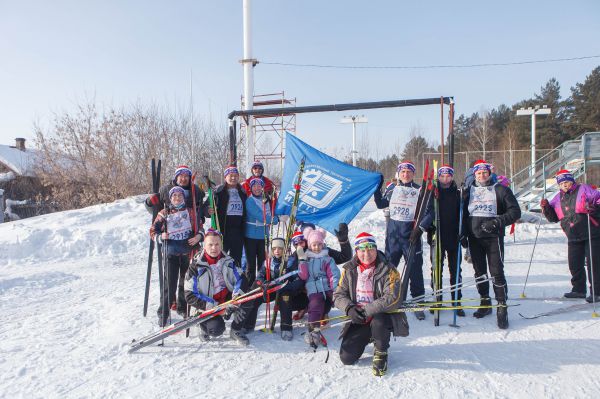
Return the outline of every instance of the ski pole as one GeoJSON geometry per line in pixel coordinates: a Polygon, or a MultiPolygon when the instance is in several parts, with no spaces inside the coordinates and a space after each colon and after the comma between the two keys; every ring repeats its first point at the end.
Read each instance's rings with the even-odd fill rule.
{"type": "Polygon", "coordinates": [[[595,284],[594,275],[593,252],[592,244],[591,229],[590,213],[588,211],[587,215],[588,229],[588,240],[589,256],[591,276],[591,292],[593,308],[592,317],[596,318],[600,317],[596,310],[596,296],[594,284],[595,284]]]}
{"type": "Polygon", "coordinates": [[[536,236],[534,242],[534,244],[529,263],[528,269],[526,274],[526,278],[524,284],[522,292],[520,296],[522,298],[526,298],[525,291],[527,284],[528,280],[528,276],[529,276],[533,258],[538,239],[539,231],[541,227],[542,215],[540,214],[539,220],[537,226],[536,236]]]}
{"type": "Polygon", "coordinates": [[[448,287],[442,288],[441,290],[433,292],[432,294],[426,294],[406,300],[401,303],[406,304],[416,302],[424,300],[426,298],[433,298],[433,299],[441,293],[452,293],[459,289],[466,288],[464,287],[469,287],[492,280],[492,278],[485,275],[481,275],[473,280],[472,282],[466,283],[461,282],[460,284],[456,285],[452,285],[448,287]]]}
{"type": "MultiPolygon", "coordinates": [[[[542,210],[541,210],[539,219],[537,227],[536,235],[533,248],[531,255],[527,272],[522,292],[520,296],[522,298],[526,298],[525,291],[530,271],[535,250],[537,243],[540,227],[541,229],[542,214],[542,210]]],[[[542,165],[542,175],[544,183],[544,191],[542,195],[542,199],[544,199],[546,191],[545,174],[545,162],[542,165]]]]}
{"type": "MultiPolygon", "coordinates": [[[[457,259],[456,274],[455,285],[458,286],[460,280],[461,272],[462,251],[461,248],[460,238],[462,234],[463,203],[463,199],[464,183],[462,183],[459,192],[459,222],[458,220],[459,225],[458,227],[459,231],[458,235],[459,239],[457,251],[457,259]]],[[[453,316],[453,323],[449,326],[458,328],[459,326],[457,323],[457,315],[458,309],[455,309],[453,316]]],[[[458,304],[458,289],[454,293],[454,302],[458,304]]]]}

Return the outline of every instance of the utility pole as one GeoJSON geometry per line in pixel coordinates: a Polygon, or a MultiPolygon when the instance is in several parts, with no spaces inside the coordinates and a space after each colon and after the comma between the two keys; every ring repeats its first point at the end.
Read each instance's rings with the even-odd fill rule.
{"type": "Polygon", "coordinates": [[[345,124],[351,123],[353,127],[352,144],[352,162],[353,166],[356,166],[356,124],[359,123],[368,123],[368,118],[363,115],[361,116],[355,116],[343,117],[340,121],[340,123],[345,124]]]}
{"type": "Polygon", "coordinates": [[[535,178],[536,168],[535,169],[536,156],[535,152],[536,146],[536,115],[548,115],[551,113],[551,109],[544,105],[542,107],[538,106],[518,109],[516,115],[518,116],[531,115],[531,172],[532,182],[535,178]]]}
{"type": "MultiPolygon", "coordinates": [[[[243,59],[239,61],[243,64],[244,82],[244,110],[253,110],[254,97],[253,74],[253,68],[259,62],[252,57],[251,16],[251,0],[243,0],[243,59]]],[[[251,170],[251,166],[255,159],[255,140],[254,121],[252,116],[248,114],[246,121],[246,173],[251,170]]]]}

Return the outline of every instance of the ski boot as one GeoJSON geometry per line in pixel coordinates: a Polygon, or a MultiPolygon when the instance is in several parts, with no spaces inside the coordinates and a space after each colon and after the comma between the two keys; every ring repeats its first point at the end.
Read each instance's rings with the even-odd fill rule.
{"type": "Polygon", "coordinates": [[[425,313],[423,311],[419,310],[414,312],[415,316],[418,320],[425,320],[425,313]]]}
{"type": "Polygon", "coordinates": [[[241,330],[237,330],[231,329],[230,333],[230,337],[239,344],[243,346],[245,346],[249,345],[249,340],[246,336],[241,330]]]}
{"type": "Polygon", "coordinates": [[[578,298],[576,299],[582,298],[580,299],[586,298],[586,294],[584,293],[573,291],[567,293],[566,294],[565,292],[564,297],[569,299],[573,299],[578,298]]]}
{"type": "Polygon", "coordinates": [[[380,377],[386,374],[387,370],[387,352],[384,352],[376,350],[375,349],[374,353],[372,365],[372,371],[374,375],[380,377]]]}
{"type": "Polygon", "coordinates": [[[492,313],[491,304],[491,300],[489,299],[481,299],[480,305],[481,307],[474,312],[473,315],[476,318],[482,318],[492,313]]]}
{"type": "Polygon", "coordinates": [[[198,335],[199,341],[203,342],[207,342],[210,341],[210,337],[209,333],[202,328],[202,326],[201,324],[198,328],[198,335]]]}
{"type": "Polygon", "coordinates": [[[282,330],[281,333],[281,339],[285,341],[292,341],[293,337],[293,331],[289,330],[282,330]]]}
{"type": "Polygon", "coordinates": [[[319,345],[323,344],[324,339],[319,329],[310,329],[305,335],[305,342],[312,348],[316,351],[319,345]]]}
{"type": "MultiPolygon", "coordinates": [[[[457,315],[457,316],[461,317],[465,317],[466,315],[464,309],[460,309],[460,308],[455,310],[457,315]]],[[[459,307],[461,306],[461,302],[454,302],[453,305],[455,307],[459,307]]]]}
{"type": "Polygon", "coordinates": [[[505,301],[498,301],[497,316],[497,322],[498,328],[503,329],[507,329],[509,325],[508,318],[507,308],[506,303],[505,301]]]}
{"type": "Polygon", "coordinates": [[[600,295],[596,295],[596,296],[589,295],[589,296],[585,298],[586,302],[589,303],[595,302],[596,303],[600,303],[600,295]]]}

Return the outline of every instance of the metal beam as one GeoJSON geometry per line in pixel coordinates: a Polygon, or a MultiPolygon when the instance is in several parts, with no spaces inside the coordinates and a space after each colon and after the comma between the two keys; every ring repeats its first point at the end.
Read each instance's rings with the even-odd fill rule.
{"type": "MultiPolygon", "coordinates": [[[[263,115],[295,114],[304,113],[326,112],[384,108],[391,108],[426,105],[440,105],[440,97],[434,98],[399,100],[383,101],[324,105],[293,107],[285,107],[250,110],[239,110],[233,111],[228,114],[228,118],[232,119],[238,116],[263,115]]],[[[444,104],[448,104],[452,101],[453,97],[441,97],[444,104]]]]}

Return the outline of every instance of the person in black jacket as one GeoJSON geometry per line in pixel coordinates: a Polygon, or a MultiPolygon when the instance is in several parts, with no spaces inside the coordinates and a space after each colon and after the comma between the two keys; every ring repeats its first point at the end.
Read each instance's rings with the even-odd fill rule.
{"type": "MultiPolygon", "coordinates": [[[[278,305],[281,316],[280,322],[281,338],[286,341],[293,340],[292,323],[292,311],[304,309],[308,306],[308,298],[304,289],[304,281],[296,276],[289,278],[286,286],[279,291],[278,305]]],[[[267,278],[267,262],[265,261],[262,266],[251,289],[263,286],[264,288],[266,282],[270,281],[277,277],[283,260],[284,248],[284,240],[281,238],[274,238],[271,243],[271,250],[272,256],[270,261],[269,278],[267,278]]],[[[259,308],[266,300],[265,295],[253,301],[253,308],[249,313],[244,323],[244,332],[248,333],[253,331],[255,327],[259,308]]],[[[288,259],[287,273],[297,270],[297,263],[294,267],[292,260],[288,259]]],[[[271,302],[276,299],[277,295],[273,294],[269,298],[271,302]]]]}
{"type": "MultiPolygon", "coordinates": [[[[463,212],[465,225],[463,229],[466,233],[466,237],[461,238],[461,244],[469,246],[476,277],[486,275],[488,267],[493,280],[494,293],[499,306],[497,310],[497,324],[500,329],[508,329],[508,319],[506,303],[507,295],[507,286],[504,271],[504,242],[505,228],[518,220],[521,216],[521,211],[517,201],[510,188],[491,182],[491,169],[489,163],[479,159],[474,165],[475,173],[475,181],[464,193],[464,207],[463,212]]],[[[481,318],[491,313],[489,294],[489,282],[478,283],[477,287],[481,300],[481,308],[474,312],[474,317],[481,318]]]]}
{"type": "Polygon", "coordinates": [[[600,302],[600,192],[587,184],[577,184],[572,174],[567,170],[560,170],[555,176],[560,189],[559,193],[549,201],[544,198],[541,202],[542,211],[548,221],[552,223],[560,222],[561,227],[567,237],[568,243],[568,263],[571,274],[572,291],[564,294],[565,298],[585,298],[587,302],[600,302]],[[590,289],[590,295],[586,298],[586,280],[584,264],[587,264],[590,289]]]}
{"type": "MultiPolygon", "coordinates": [[[[457,277],[458,245],[459,241],[458,232],[459,228],[460,194],[456,184],[453,180],[454,170],[451,166],[444,165],[437,170],[439,186],[439,216],[440,218],[439,235],[441,247],[441,263],[443,271],[444,260],[447,255],[450,278],[450,284],[453,285],[457,283],[457,277]]],[[[435,248],[432,244],[433,231],[429,229],[427,241],[431,246],[431,260],[433,269],[433,256],[435,248]]],[[[458,299],[454,306],[460,306],[460,300],[463,296],[459,288],[455,293],[451,293],[451,299],[458,299]]],[[[466,315],[463,309],[457,309],[457,315],[463,317],[466,315]]],[[[430,212],[434,214],[433,201],[429,201],[430,212]]],[[[459,273],[458,280],[459,285],[463,280],[459,273]]],[[[432,286],[434,280],[432,271],[432,286]]]]}
{"type": "MultiPolygon", "coordinates": [[[[176,170],[173,179],[168,183],[161,186],[158,193],[153,193],[147,197],[144,203],[146,208],[149,213],[152,213],[155,206],[159,209],[169,208],[171,204],[170,201],[169,193],[172,188],[176,186],[180,187],[184,190],[185,202],[186,208],[192,208],[193,206],[191,179],[192,175],[191,169],[185,165],[179,165],[176,170]]],[[[196,200],[196,212],[204,224],[203,205],[204,191],[200,189],[198,185],[194,184],[194,188],[196,200]]]]}
{"type": "MultiPolygon", "coordinates": [[[[239,173],[236,166],[230,165],[225,169],[224,173],[225,183],[218,186],[214,192],[214,201],[220,228],[223,236],[223,251],[228,254],[235,260],[238,265],[241,265],[244,239],[244,221],[246,214],[246,195],[245,191],[239,183],[239,173]]],[[[212,216],[214,213],[214,209],[210,207],[209,198],[204,203],[206,214],[212,216]]]]}

